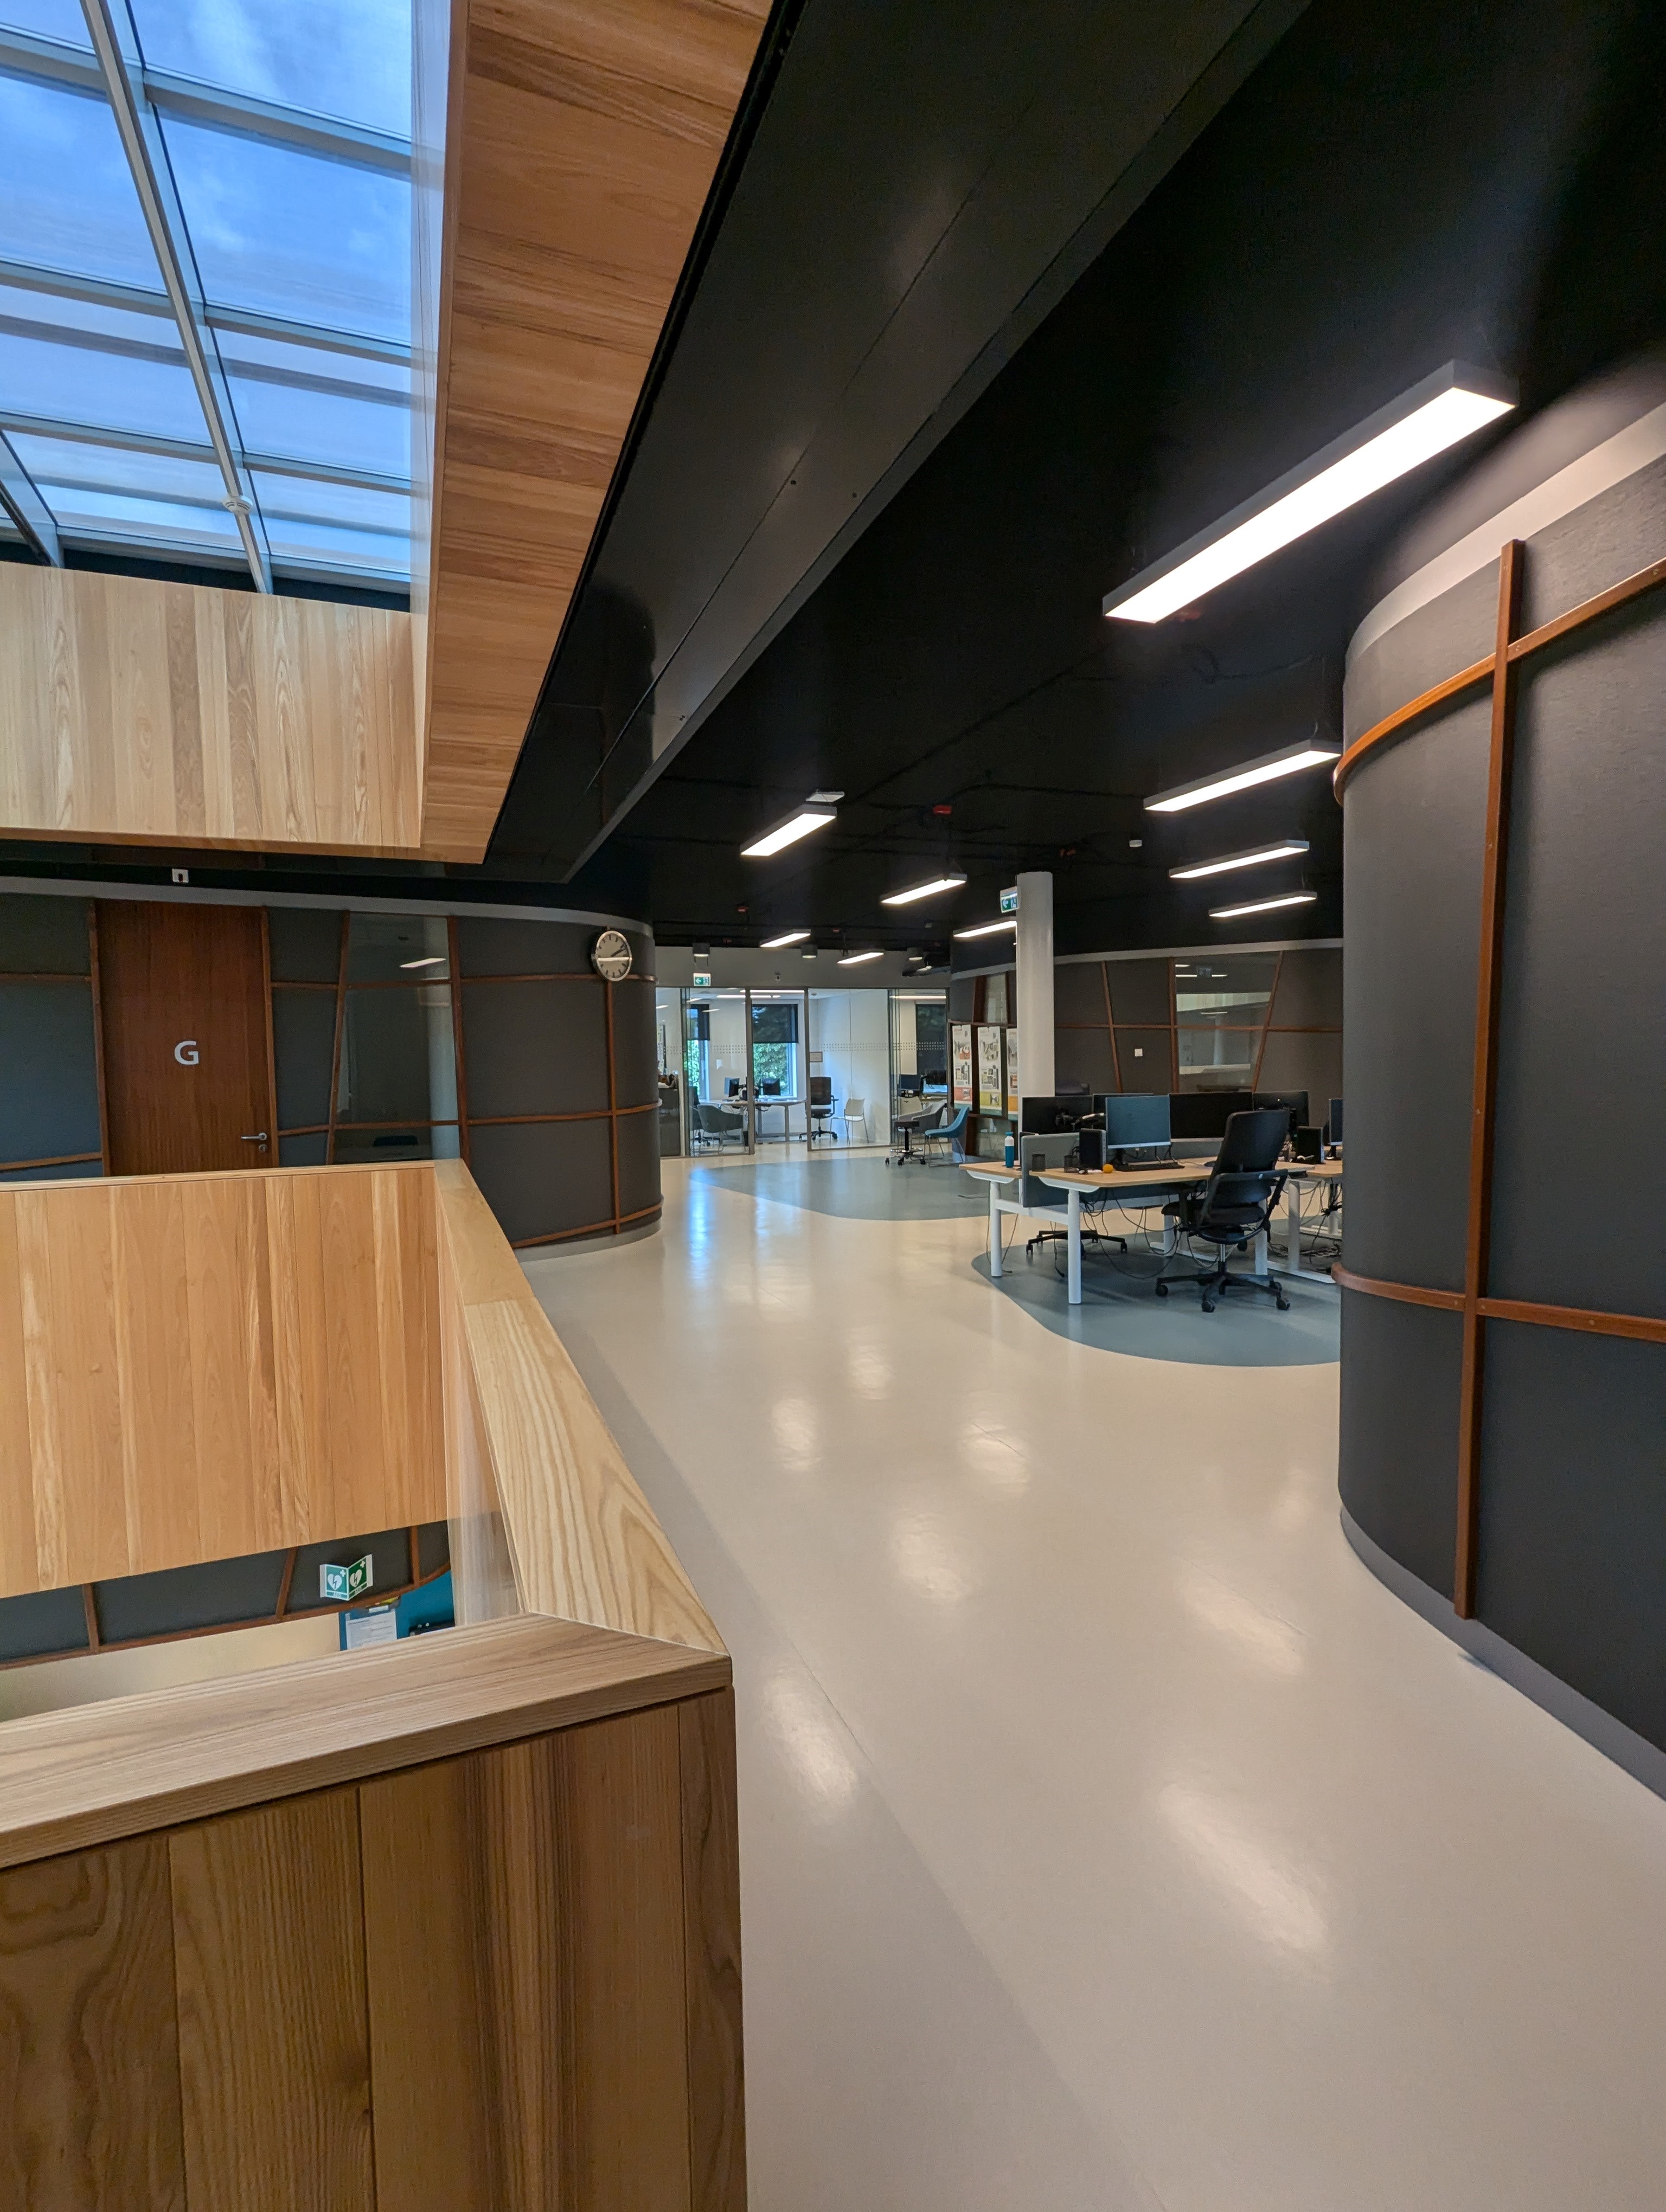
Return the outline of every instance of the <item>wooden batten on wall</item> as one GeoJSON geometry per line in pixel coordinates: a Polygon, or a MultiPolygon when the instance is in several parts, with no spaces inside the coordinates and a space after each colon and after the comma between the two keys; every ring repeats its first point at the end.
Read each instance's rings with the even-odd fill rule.
{"type": "Polygon", "coordinates": [[[417,844],[422,793],[413,701],[410,617],[396,611],[6,562],[0,579],[0,834],[180,845],[398,853],[417,844]]]}

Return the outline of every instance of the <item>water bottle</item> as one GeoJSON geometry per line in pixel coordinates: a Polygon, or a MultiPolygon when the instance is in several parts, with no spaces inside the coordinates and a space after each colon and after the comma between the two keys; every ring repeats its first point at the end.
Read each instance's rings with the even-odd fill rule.
{"type": "Polygon", "coordinates": [[[1007,1168],[1012,1168],[1016,1164],[1016,1144],[1013,1133],[1009,1130],[1006,1135],[1003,1152],[1003,1164],[1007,1168]]]}

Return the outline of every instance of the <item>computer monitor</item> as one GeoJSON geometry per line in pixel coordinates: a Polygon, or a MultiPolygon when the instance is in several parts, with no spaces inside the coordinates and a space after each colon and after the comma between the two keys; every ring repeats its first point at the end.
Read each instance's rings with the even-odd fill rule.
{"type": "Polygon", "coordinates": [[[1096,1103],[1104,1118],[1105,1152],[1130,1148],[1167,1146],[1170,1138],[1170,1098],[1166,1094],[1124,1093],[1103,1095],[1096,1103]]]}
{"type": "Polygon", "coordinates": [[[1340,1096],[1329,1099],[1327,1127],[1329,1143],[1334,1146],[1343,1143],[1343,1099],[1340,1096]]]}
{"type": "Polygon", "coordinates": [[[1091,1094],[1091,1086],[1087,1082],[1067,1079],[1057,1079],[1055,1083],[1055,1096],[1060,1098],[1087,1098],[1091,1094]]]}
{"type": "Polygon", "coordinates": [[[1182,1141],[1219,1140],[1225,1136],[1226,1123],[1233,1113],[1251,1110],[1255,1103],[1254,1094],[1247,1091],[1219,1090],[1168,1095],[1170,1139],[1182,1141]]]}
{"type": "Polygon", "coordinates": [[[927,1089],[947,1089],[947,1067],[933,1067],[924,1071],[923,1080],[927,1089]]]}
{"type": "Polygon", "coordinates": [[[918,1073],[900,1073],[897,1078],[897,1095],[913,1097],[923,1095],[925,1082],[923,1076],[918,1073]]]}
{"type": "Polygon", "coordinates": [[[1083,1097],[1022,1097],[1020,1103],[1019,1127],[1021,1135],[1074,1134],[1085,1112],[1089,1109],[1090,1101],[1083,1097]]]}
{"type": "Polygon", "coordinates": [[[1292,1138],[1297,1128],[1307,1125],[1309,1119],[1309,1098],[1306,1091],[1295,1093],[1255,1093],[1254,1103],[1256,1109],[1279,1109],[1288,1113],[1292,1138]]]}
{"type": "Polygon", "coordinates": [[[731,1098],[738,1097],[740,1094],[742,1086],[740,1078],[728,1078],[726,1083],[726,1096],[731,1098]]]}
{"type": "Polygon", "coordinates": [[[781,1094],[781,1081],[777,1079],[760,1079],[757,1088],[760,1097],[778,1097],[781,1094]]]}

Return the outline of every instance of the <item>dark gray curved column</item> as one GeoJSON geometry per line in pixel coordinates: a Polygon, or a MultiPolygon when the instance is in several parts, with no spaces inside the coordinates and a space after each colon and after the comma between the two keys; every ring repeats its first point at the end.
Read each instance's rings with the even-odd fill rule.
{"type": "MultiPolygon", "coordinates": [[[[1659,1321],[1666,1310],[1666,593],[1657,589],[1519,665],[1503,945],[1488,1297],[1659,1321]]],[[[1496,1318],[1483,1321],[1475,1621],[1453,1615],[1462,1316],[1343,1291],[1340,1492],[1355,1548],[1402,1595],[1658,1788],[1666,1745],[1666,1344],[1496,1318]]],[[[1358,1276],[1452,1293],[1463,1289],[1490,697],[1482,688],[1363,757],[1346,789],[1345,1076],[1349,1167],[1346,1267],[1358,1276]]],[[[1493,647],[1499,543],[1525,542],[1524,633],[1666,556],[1666,386],[1650,368],[1543,416],[1520,442],[1557,462],[1535,479],[1508,446],[1418,526],[1425,561],[1360,628],[1345,690],[1349,738],[1493,647]],[[1490,530],[1493,560],[1461,570],[1490,530]],[[1487,522],[1487,476],[1507,494],[1487,522]]]]}

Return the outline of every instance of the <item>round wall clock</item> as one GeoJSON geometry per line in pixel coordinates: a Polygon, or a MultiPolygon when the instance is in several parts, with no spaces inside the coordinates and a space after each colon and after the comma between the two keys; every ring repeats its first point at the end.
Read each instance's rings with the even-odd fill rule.
{"type": "Polygon", "coordinates": [[[617,929],[605,929],[598,935],[591,949],[591,961],[597,973],[607,981],[616,982],[624,980],[631,971],[633,957],[629,939],[617,929]]]}

